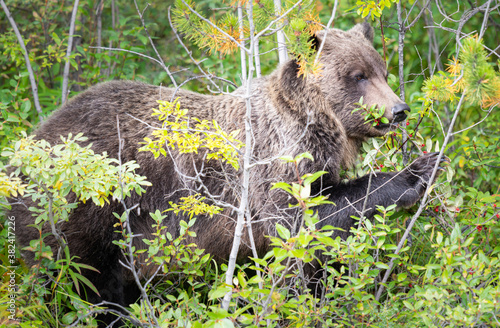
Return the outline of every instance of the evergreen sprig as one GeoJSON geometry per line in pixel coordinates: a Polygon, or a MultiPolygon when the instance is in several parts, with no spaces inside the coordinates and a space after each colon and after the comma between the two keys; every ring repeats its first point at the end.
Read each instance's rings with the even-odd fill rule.
{"type": "Polygon", "coordinates": [[[500,101],[500,75],[488,61],[488,57],[482,41],[477,35],[464,40],[458,59],[453,58],[448,65],[447,72],[441,71],[434,75],[424,82],[423,90],[426,96],[425,102],[428,106],[433,100],[454,102],[459,98],[458,93],[466,91],[466,100],[473,106],[480,106],[484,108],[498,104],[500,101]]]}
{"type": "MultiPolygon", "coordinates": [[[[253,2],[252,17],[255,28],[255,33],[258,33],[266,28],[279,17],[288,12],[288,14],[276,23],[274,27],[260,37],[260,42],[264,43],[266,39],[271,38],[270,42],[275,42],[275,32],[282,28],[287,38],[287,45],[290,53],[297,61],[299,65],[299,75],[318,74],[321,68],[319,63],[314,61],[317,50],[313,49],[312,38],[323,27],[315,10],[316,3],[308,0],[295,7],[297,1],[286,1],[280,11],[276,13],[273,0],[258,0],[253,2]]],[[[244,17],[243,28],[244,38],[240,38],[240,28],[236,12],[237,6],[242,6],[245,10],[249,5],[248,1],[233,1],[230,5],[234,11],[228,11],[218,17],[214,16],[208,18],[210,23],[194,14],[192,10],[201,13],[200,8],[192,1],[186,1],[185,5],[181,0],[177,0],[173,12],[173,22],[177,29],[183,33],[200,48],[208,48],[211,53],[217,52],[224,56],[238,50],[238,43],[250,39],[248,15],[244,17]]]]}

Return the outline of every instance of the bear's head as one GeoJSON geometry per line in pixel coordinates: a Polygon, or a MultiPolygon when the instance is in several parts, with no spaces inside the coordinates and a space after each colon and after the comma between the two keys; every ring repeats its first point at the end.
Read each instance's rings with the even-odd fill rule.
{"type": "Polygon", "coordinates": [[[349,138],[362,139],[369,137],[382,136],[392,128],[397,123],[403,121],[406,117],[405,111],[410,111],[409,106],[402,101],[389,86],[387,82],[388,73],[385,62],[373,46],[373,40],[374,34],[373,29],[367,22],[357,25],[348,31],[344,31],[336,29],[325,30],[318,32],[314,41],[315,45],[318,49],[325,38],[322,51],[321,49],[320,61],[324,67],[320,75],[314,78],[326,100],[328,107],[334,110],[336,115],[340,119],[349,138]],[[364,119],[366,112],[361,110],[353,112],[362,97],[368,109],[375,104],[378,108],[385,107],[384,117],[390,122],[386,124],[380,123],[374,127],[371,123],[366,123],[364,119]]]}
{"type": "Polygon", "coordinates": [[[325,116],[334,121],[340,121],[348,138],[356,140],[363,140],[369,137],[382,136],[395,127],[397,123],[403,121],[407,116],[405,112],[410,110],[409,106],[402,101],[389,86],[387,82],[388,72],[384,61],[378,52],[373,48],[373,41],[374,33],[372,28],[367,22],[357,25],[347,32],[337,29],[322,30],[313,37],[313,45],[317,52],[321,50],[319,58],[322,68],[319,74],[305,77],[298,75],[299,68],[297,62],[293,60],[286,63],[281,69],[279,75],[279,101],[286,103],[286,108],[320,114],[317,118],[325,116]],[[373,127],[373,121],[369,122],[365,121],[366,112],[362,110],[355,111],[362,96],[363,102],[370,109],[374,104],[379,109],[384,107],[384,116],[390,122],[385,124],[381,122],[373,127]]]}

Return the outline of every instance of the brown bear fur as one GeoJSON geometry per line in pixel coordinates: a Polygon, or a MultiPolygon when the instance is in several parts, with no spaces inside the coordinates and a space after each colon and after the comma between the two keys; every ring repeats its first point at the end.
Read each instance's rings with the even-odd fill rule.
{"type": "MultiPolygon", "coordinates": [[[[252,163],[273,157],[271,164],[254,166],[251,171],[249,208],[254,222],[252,226],[257,249],[261,255],[268,250],[268,240],[265,236],[273,233],[277,222],[290,227],[294,223],[285,212],[291,200],[286,194],[269,190],[273,181],[295,182],[296,174],[292,166],[281,164],[276,155],[295,155],[308,151],[315,157],[315,162],[303,160],[299,168],[301,174],[325,170],[329,172],[328,180],[316,188],[318,192],[324,187],[337,206],[322,206],[319,214],[329,218],[322,223],[341,227],[348,231],[355,223],[349,216],[356,215],[367,189],[367,177],[341,184],[339,176],[341,166],[348,167],[354,163],[360,144],[369,137],[382,136],[392,128],[392,124],[381,124],[378,128],[365,123],[362,113],[352,111],[362,95],[366,104],[386,107],[385,116],[392,122],[403,120],[407,116],[401,111],[395,118],[394,108],[409,109],[388,86],[386,65],[373,46],[373,29],[367,24],[360,24],[348,31],[333,29],[328,31],[320,59],[324,69],[319,76],[298,77],[296,61],[291,60],[269,75],[252,81],[252,130],[254,138],[252,163]]],[[[145,175],[152,184],[143,196],[134,195],[127,200],[128,207],[139,203],[139,208],[131,212],[131,226],[135,234],[142,234],[142,238],[136,238],[138,248],[144,248],[138,240],[152,236],[150,212],[168,209],[170,201],[176,201],[198,185],[180,174],[195,176],[194,166],[201,168],[202,155],[179,155],[174,149],[171,156],[155,158],[152,153],[138,151],[139,145],[158,125],[157,119],[151,116],[152,108],[158,107],[157,100],[170,100],[180,97],[181,107],[189,109],[190,116],[217,121],[225,131],[242,130],[239,139],[244,141],[245,92],[242,87],[231,94],[212,96],[181,90],[174,94],[173,89],[129,81],[114,81],[99,84],[76,96],[58,110],[33,133],[40,139],[45,139],[51,144],[59,144],[61,135],[84,133],[95,152],[107,152],[110,157],[118,158],[117,116],[124,145],[121,152],[122,162],[134,160],[141,166],[137,173],[145,175]]],[[[125,305],[135,301],[137,295],[131,273],[118,263],[123,254],[111,242],[119,237],[112,225],[117,221],[112,212],[123,212],[122,206],[116,202],[102,208],[89,203],[80,205],[60,227],[68,242],[71,254],[79,257],[80,261],[96,268],[101,272],[87,274],[102,296],[90,298],[95,302],[103,299],[125,305]]],[[[420,159],[407,170],[397,173],[384,173],[373,177],[372,189],[379,188],[367,201],[367,213],[372,216],[376,205],[390,205],[409,206],[418,201],[435,162],[435,156],[429,155],[420,159]]],[[[231,248],[236,214],[226,209],[223,214],[212,217],[199,216],[193,229],[197,234],[194,243],[219,259],[227,259],[231,248]]],[[[205,165],[204,183],[213,195],[237,206],[239,173],[228,169],[221,178],[222,167],[212,161],[205,165]]],[[[17,237],[21,246],[27,246],[30,240],[40,238],[35,228],[27,227],[35,219],[25,206],[13,205],[11,213],[21,227],[17,237]]],[[[180,217],[170,212],[164,222],[173,236],[177,236],[180,217]]],[[[239,257],[244,260],[250,253],[248,237],[245,231],[239,257]]],[[[317,35],[318,44],[326,37],[324,31],[317,35]]],[[[56,250],[57,244],[53,238],[46,241],[56,250]]],[[[24,253],[29,263],[33,264],[33,255],[24,253]]],[[[24,199],[29,208],[30,200],[24,199]]]]}

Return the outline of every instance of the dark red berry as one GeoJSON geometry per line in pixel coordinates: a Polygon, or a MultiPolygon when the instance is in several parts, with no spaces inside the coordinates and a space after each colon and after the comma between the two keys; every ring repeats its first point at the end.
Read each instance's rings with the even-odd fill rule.
{"type": "Polygon", "coordinates": [[[479,225],[475,228],[479,231],[482,231],[483,227],[480,225],[479,225]]]}

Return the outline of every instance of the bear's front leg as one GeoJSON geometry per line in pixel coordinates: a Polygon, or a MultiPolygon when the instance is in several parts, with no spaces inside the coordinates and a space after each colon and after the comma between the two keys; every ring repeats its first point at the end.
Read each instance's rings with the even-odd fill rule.
{"type": "MultiPolygon", "coordinates": [[[[321,225],[330,225],[341,228],[348,232],[355,223],[351,216],[372,218],[377,210],[377,205],[386,207],[395,204],[400,208],[412,206],[419,201],[425,191],[438,157],[438,153],[431,153],[417,159],[402,171],[396,172],[371,174],[371,183],[369,175],[343,183],[330,185],[323,189],[322,194],[330,194],[329,199],[336,205],[323,205],[318,208],[321,225]]],[[[440,162],[449,161],[445,156],[440,162]]],[[[437,172],[436,177],[441,173],[442,167],[437,172]]]]}

